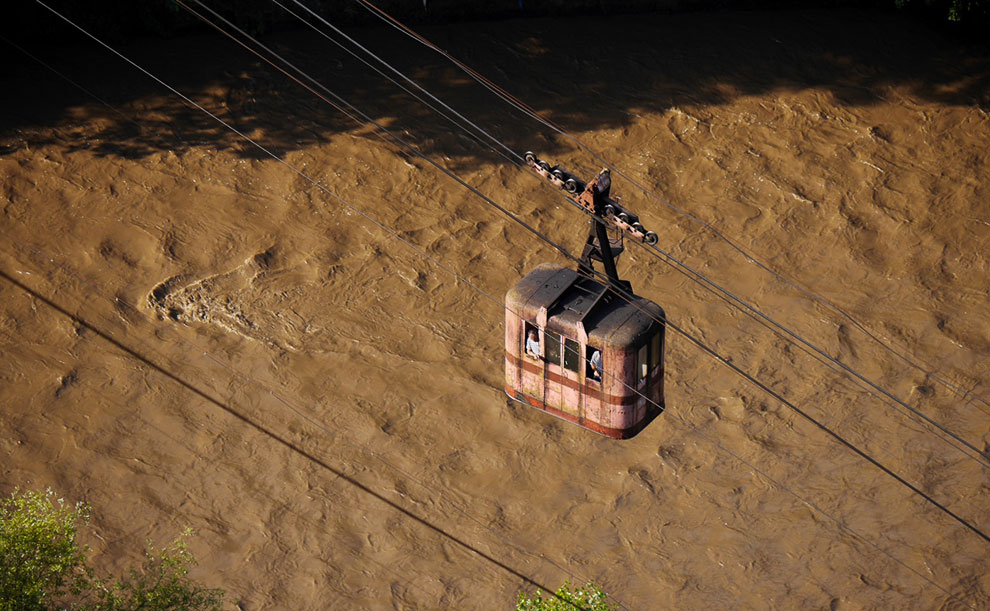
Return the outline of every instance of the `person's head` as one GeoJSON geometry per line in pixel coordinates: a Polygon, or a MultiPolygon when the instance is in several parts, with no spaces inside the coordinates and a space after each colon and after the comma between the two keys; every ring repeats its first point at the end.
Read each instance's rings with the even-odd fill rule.
{"type": "Polygon", "coordinates": [[[529,333],[529,337],[534,340],[538,339],[538,335],[536,330],[530,330],[529,333]]]}
{"type": "Polygon", "coordinates": [[[610,169],[607,167],[603,167],[600,172],[600,174],[610,174],[610,169]]]}

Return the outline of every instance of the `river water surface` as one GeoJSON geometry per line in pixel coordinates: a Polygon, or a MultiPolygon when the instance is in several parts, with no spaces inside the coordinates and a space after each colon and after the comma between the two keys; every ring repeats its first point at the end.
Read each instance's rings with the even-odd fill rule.
{"type": "MultiPolygon", "coordinates": [[[[224,589],[239,608],[511,608],[517,592],[594,579],[627,608],[987,608],[990,604],[990,318],[990,206],[990,53],[886,13],[785,11],[523,20],[424,27],[423,33],[519,97],[646,188],[616,179],[611,192],[660,235],[659,247],[822,352],[773,331],[646,250],[628,244],[618,271],[680,326],[808,415],[820,427],[672,332],[667,336],[666,413],[631,441],[611,441],[505,399],[501,300],[508,288],[539,262],[568,263],[558,252],[429,164],[349,118],[224,38],[204,36],[120,46],[121,51],[295,167],[282,165],[97,46],[24,48],[89,93],[13,48],[2,118],[0,248],[0,491],[49,488],[95,507],[88,542],[98,565],[117,570],[137,560],[146,539],[163,545],[188,524],[200,582],[224,589]],[[709,224],[790,283],[780,281],[682,211],[709,224]],[[840,369],[827,354],[895,399],[840,369]]],[[[585,218],[556,191],[451,125],[316,34],[299,31],[268,36],[265,42],[463,180],[574,253],[584,244],[585,218]]],[[[570,140],[508,106],[436,54],[387,29],[361,29],[354,36],[517,153],[529,150],[590,177],[603,163],[570,140]]]]}

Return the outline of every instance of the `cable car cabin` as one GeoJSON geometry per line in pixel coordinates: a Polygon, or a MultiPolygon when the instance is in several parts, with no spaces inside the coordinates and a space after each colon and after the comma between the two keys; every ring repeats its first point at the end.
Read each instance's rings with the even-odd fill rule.
{"type": "Polygon", "coordinates": [[[609,287],[578,271],[549,264],[541,264],[509,290],[506,296],[505,358],[506,362],[506,393],[512,398],[612,438],[631,438],[664,410],[663,380],[664,311],[651,301],[635,296],[630,304],[621,298],[609,287]],[[531,331],[536,331],[538,350],[527,352],[527,341],[531,331]],[[597,375],[592,364],[598,361],[601,374],[597,375]]]}
{"type": "Polygon", "coordinates": [[[527,151],[524,156],[533,171],[554,185],[577,195],[575,203],[591,216],[584,249],[576,270],[542,263],[508,291],[506,298],[506,392],[508,396],[612,438],[629,438],[637,434],[664,410],[663,365],[665,314],[659,306],[633,294],[630,283],[619,279],[615,263],[623,250],[622,235],[649,245],[657,243],[657,234],[646,230],[637,217],[610,197],[610,169],[604,167],[594,179],[585,183],[559,166],[553,166],[527,151]],[[594,262],[603,264],[604,274],[595,271],[594,262]],[[610,230],[617,233],[616,239],[609,235],[610,230]]]}

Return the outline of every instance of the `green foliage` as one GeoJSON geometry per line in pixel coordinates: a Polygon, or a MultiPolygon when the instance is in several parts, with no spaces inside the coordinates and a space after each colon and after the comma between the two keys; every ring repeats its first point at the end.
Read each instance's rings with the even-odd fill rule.
{"type": "Polygon", "coordinates": [[[894,0],[894,5],[899,9],[909,8],[930,12],[950,22],[960,23],[959,22],[969,23],[984,21],[990,17],[990,0],[894,0]]]}
{"type": "Polygon", "coordinates": [[[224,594],[223,590],[202,588],[186,578],[189,569],[196,561],[188,551],[185,541],[193,532],[188,528],[171,544],[158,551],[149,544],[143,564],[137,568],[131,568],[126,579],[97,579],[87,563],[86,549],[76,542],[77,522],[89,523],[89,507],[83,504],[68,506],[50,490],[43,494],[28,492],[19,495],[16,489],[9,499],[0,501],[0,611],[70,608],[96,611],[134,609],[164,610],[168,609],[211,610],[220,609],[224,594]]]}
{"type": "Polygon", "coordinates": [[[68,595],[76,595],[87,589],[92,577],[91,572],[86,566],[85,550],[80,550],[75,540],[77,521],[88,522],[89,510],[84,504],[69,506],[50,489],[44,494],[28,492],[18,496],[16,489],[11,498],[0,501],[0,611],[19,609],[31,610],[47,608],[68,595]]]}
{"type": "Polygon", "coordinates": [[[947,18],[949,21],[958,22],[980,19],[984,19],[990,16],[990,4],[985,0],[952,0],[948,9],[947,18]]]}
{"type": "Polygon", "coordinates": [[[222,590],[203,588],[189,582],[185,577],[190,567],[195,565],[195,560],[187,549],[185,539],[193,534],[188,527],[173,543],[158,552],[149,544],[142,567],[130,569],[129,576],[110,585],[102,583],[95,589],[99,591],[99,602],[89,607],[98,610],[118,610],[141,609],[157,610],[174,609],[220,609],[224,595],[222,590]]]}
{"type": "Polygon", "coordinates": [[[545,594],[539,590],[531,597],[520,592],[516,607],[517,611],[614,611],[619,608],[608,603],[606,594],[601,587],[591,582],[582,587],[571,591],[569,582],[565,581],[563,585],[558,589],[555,595],[545,594]]]}

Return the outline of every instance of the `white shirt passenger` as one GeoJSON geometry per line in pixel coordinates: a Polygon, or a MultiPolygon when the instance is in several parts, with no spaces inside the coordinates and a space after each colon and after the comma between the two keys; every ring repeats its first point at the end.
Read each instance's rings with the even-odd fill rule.
{"type": "Polygon", "coordinates": [[[592,368],[593,372],[593,378],[596,380],[601,381],[602,369],[601,358],[601,354],[599,350],[594,350],[590,360],[590,364],[592,368]]]}
{"type": "Polygon", "coordinates": [[[529,356],[535,359],[539,359],[540,355],[540,345],[535,332],[531,332],[526,342],[526,351],[529,356]]]}

